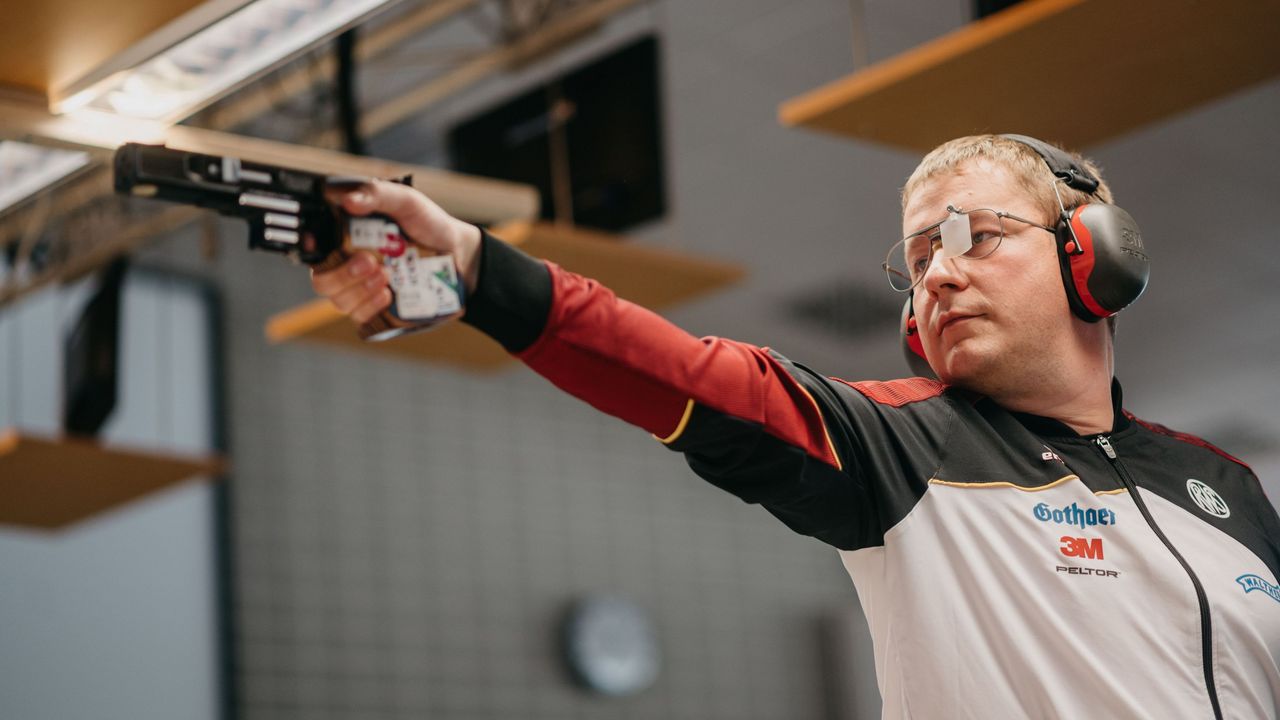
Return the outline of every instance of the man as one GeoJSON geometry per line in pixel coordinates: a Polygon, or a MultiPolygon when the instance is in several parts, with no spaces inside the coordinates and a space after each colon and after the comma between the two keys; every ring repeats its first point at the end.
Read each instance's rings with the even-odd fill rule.
{"type": "MultiPolygon", "coordinates": [[[[1124,411],[1114,373],[1110,315],[1138,295],[1145,280],[1145,259],[1136,229],[1121,222],[1093,165],[1029,138],[979,135],[946,143],[926,157],[903,189],[904,239],[885,263],[892,280],[911,296],[911,335],[938,378],[854,383],[827,378],[768,350],[718,338],[697,339],[591,281],[530,258],[454,218],[411,189],[380,182],[335,199],[352,213],[387,212],[413,237],[454,257],[472,295],[465,320],[492,336],[537,372],[603,411],[640,426],[686,457],[697,474],[840,550],[871,624],[885,718],[1077,717],[1276,718],[1280,712],[1280,521],[1249,468],[1201,440],[1138,420],[1124,411]],[[1125,265],[1110,278],[1107,264],[1139,261],[1144,275],[1135,290],[1125,265]]],[[[373,257],[362,256],[313,279],[315,288],[358,322],[367,321],[391,300],[373,257]]]]}

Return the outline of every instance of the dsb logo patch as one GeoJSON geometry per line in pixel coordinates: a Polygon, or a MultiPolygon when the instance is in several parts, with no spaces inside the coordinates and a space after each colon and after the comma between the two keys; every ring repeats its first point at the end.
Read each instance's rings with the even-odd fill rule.
{"type": "Polygon", "coordinates": [[[1063,556],[1090,559],[1104,559],[1103,542],[1101,538],[1083,538],[1067,536],[1061,536],[1060,541],[1060,550],[1063,556]]]}

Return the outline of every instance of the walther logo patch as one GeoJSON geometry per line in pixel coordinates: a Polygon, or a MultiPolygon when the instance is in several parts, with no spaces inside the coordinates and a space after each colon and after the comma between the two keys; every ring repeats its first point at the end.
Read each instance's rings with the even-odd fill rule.
{"type": "Polygon", "coordinates": [[[1274,599],[1280,603],[1280,586],[1271,583],[1256,574],[1245,574],[1236,578],[1236,582],[1240,584],[1246,594],[1255,590],[1260,591],[1274,599]]]}

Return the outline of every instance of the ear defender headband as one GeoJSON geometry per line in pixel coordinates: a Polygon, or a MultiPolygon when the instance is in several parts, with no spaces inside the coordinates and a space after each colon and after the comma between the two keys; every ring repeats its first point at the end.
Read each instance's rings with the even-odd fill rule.
{"type": "MultiPolygon", "coordinates": [[[[1061,211],[1055,231],[1061,273],[1068,301],[1074,315],[1091,323],[1113,316],[1138,298],[1146,289],[1150,271],[1149,262],[1137,224],[1130,214],[1117,206],[1100,202],[1087,203],[1070,210],[1065,209],[1055,182],[1054,189],[1061,211]]],[[[1062,150],[1040,140],[1025,135],[1005,134],[1000,136],[1019,143],[1037,152],[1059,182],[1093,196],[1101,182],[1062,150]]],[[[918,335],[910,295],[901,318],[904,353],[913,372],[931,378],[933,373],[925,358],[922,343],[918,335]]]]}

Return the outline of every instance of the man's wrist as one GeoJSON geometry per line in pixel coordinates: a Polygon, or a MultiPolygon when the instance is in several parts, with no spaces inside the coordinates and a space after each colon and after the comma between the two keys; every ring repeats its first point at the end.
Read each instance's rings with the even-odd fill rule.
{"type": "Polygon", "coordinates": [[[473,224],[457,221],[454,248],[454,257],[464,284],[469,294],[473,294],[478,284],[480,268],[482,234],[480,228],[473,224]]]}
{"type": "Polygon", "coordinates": [[[469,298],[467,310],[461,321],[475,327],[499,342],[510,352],[516,353],[530,346],[542,333],[551,307],[553,290],[550,272],[546,264],[476,228],[481,237],[476,253],[477,282],[469,298]]]}

